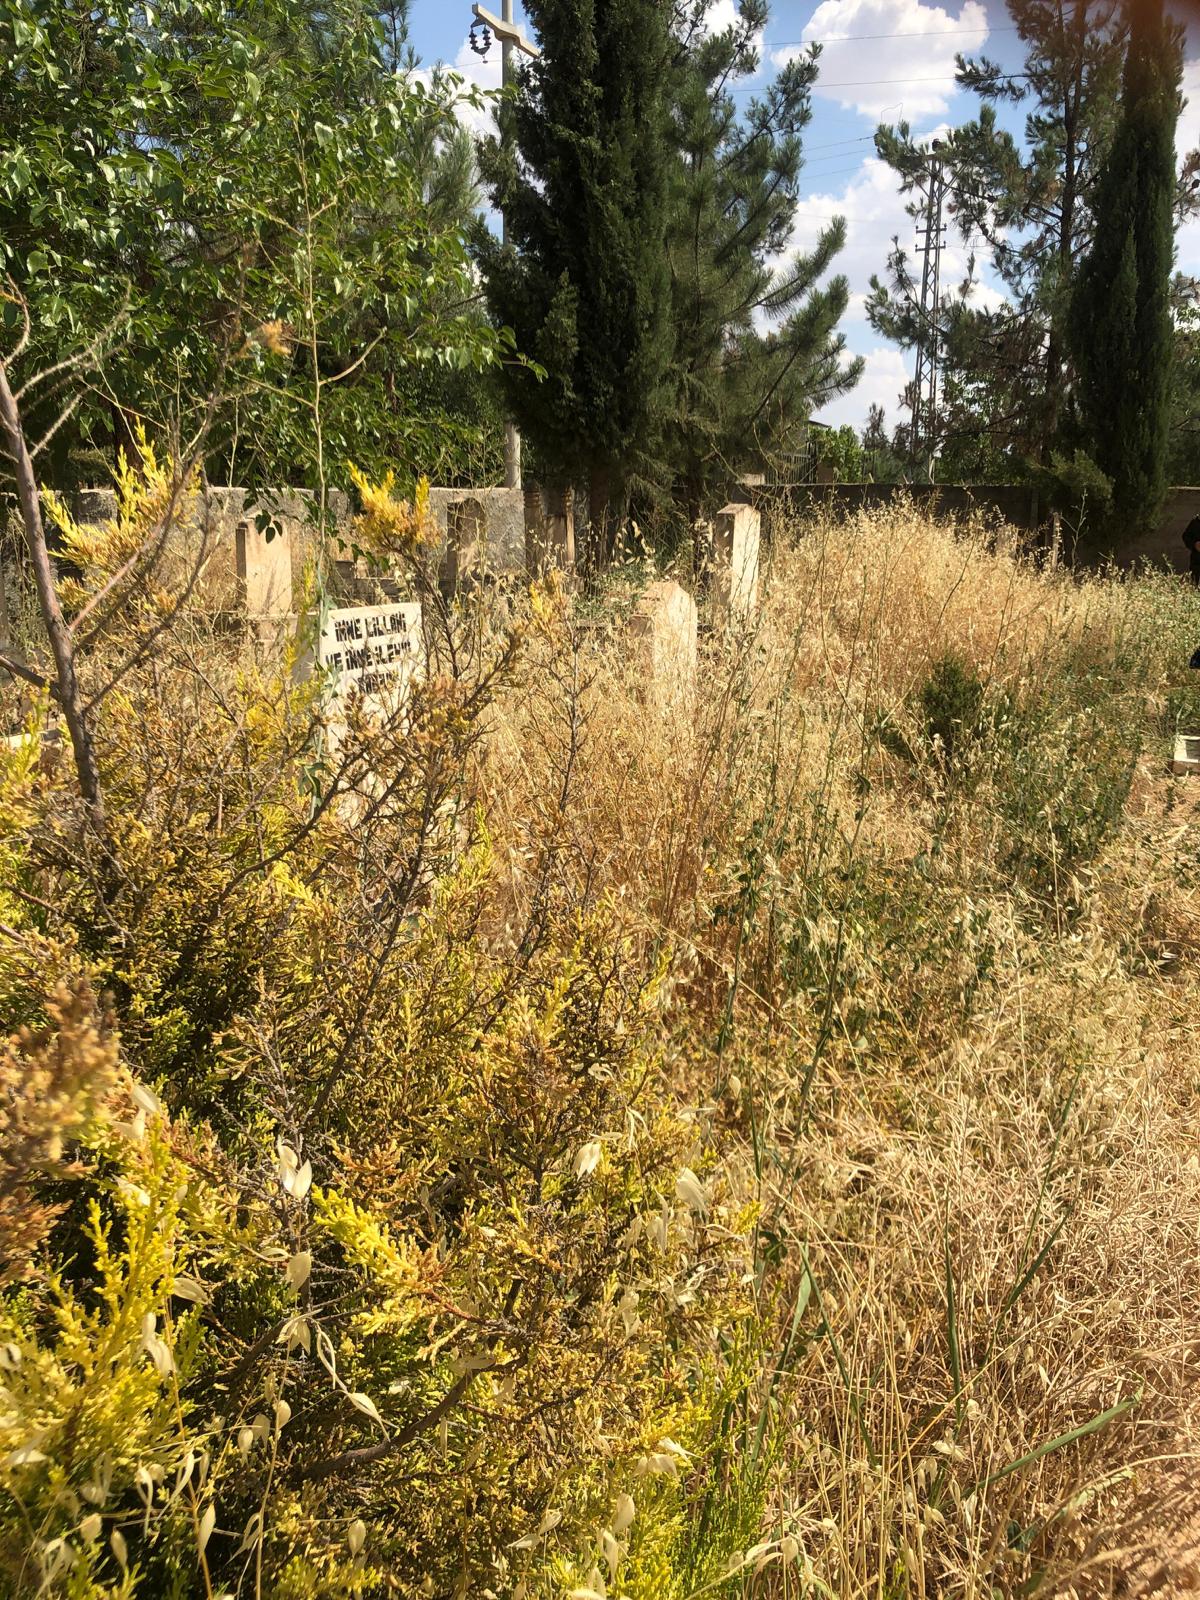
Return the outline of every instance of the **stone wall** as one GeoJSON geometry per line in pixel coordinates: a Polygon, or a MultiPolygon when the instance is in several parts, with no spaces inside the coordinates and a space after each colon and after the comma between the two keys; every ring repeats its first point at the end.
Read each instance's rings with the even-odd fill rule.
{"type": "Polygon", "coordinates": [[[888,505],[903,497],[936,516],[960,517],[980,512],[1032,533],[1039,529],[1043,516],[1036,491],[1027,485],[988,485],[872,484],[845,483],[829,485],[753,488],[749,498],[770,511],[777,520],[781,513],[804,517],[826,510],[847,518],[859,511],[888,505]]]}
{"type": "Polygon", "coordinates": [[[1193,518],[1200,515],[1200,487],[1180,486],[1171,489],[1157,527],[1151,533],[1138,538],[1132,538],[1113,552],[1115,560],[1123,567],[1130,567],[1144,560],[1160,566],[1165,563],[1177,571],[1186,573],[1188,569],[1188,552],[1182,542],[1182,531],[1193,518]]]}
{"type": "MultiPolygon", "coordinates": [[[[201,537],[209,553],[201,592],[206,610],[246,609],[248,570],[238,562],[238,524],[258,528],[258,515],[265,511],[277,531],[269,542],[247,531],[241,538],[262,541],[261,557],[275,567],[271,585],[277,587],[282,573],[282,540],[290,556],[291,582],[298,585],[315,544],[315,497],[306,490],[247,491],[242,488],[209,488],[202,493],[197,515],[170,534],[176,561],[189,563],[201,537]]],[[[982,514],[1026,531],[1038,543],[1048,538],[1048,518],[1034,487],[1015,483],[937,483],[835,483],[778,488],[747,483],[732,498],[762,508],[767,529],[828,512],[843,518],[905,498],[943,518],[982,514]]],[[[443,537],[438,556],[444,579],[465,562],[454,560],[448,535],[452,507],[471,502],[473,515],[482,512],[481,532],[470,554],[471,570],[523,574],[531,554],[526,537],[526,499],[521,490],[430,488],[429,502],[443,537]]],[[[1171,490],[1160,522],[1153,532],[1115,544],[1114,550],[1070,546],[1070,528],[1064,524],[1064,558],[1089,565],[1107,556],[1125,568],[1145,561],[1187,572],[1182,530],[1200,513],[1200,487],[1180,486],[1171,490]]],[[[113,490],[79,490],[71,506],[79,522],[98,522],[115,511],[113,490]]],[[[330,493],[330,522],[334,530],[349,523],[349,503],[343,493],[330,493]]],[[[543,510],[537,528],[546,522],[546,498],[532,491],[543,510]]]]}
{"type": "MultiPolygon", "coordinates": [[[[286,563],[290,568],[290,582],[298,583],[317,539],[315,497],[307,490],[266,490],[255,493],[239,487],[205,487],[188,514],[169,533],[165,561],[167,574],[187,576],[200,550],[204,551],[205,567],[196,589],[203,609],[223,612],[248,609],[254,612],[289,610],[280,588],[286,563]],[[270,605],[263,603],[265,591],[258,587],[259,575],[269,570],[270,605]],[[260,528],[258,519],[263,513],[270,520],[260,528]],[[249,525],[239,537],[239,527],[249,525]]],[[[99,523],[116,513],[116,494],[110,489],[78,490],[71,501],[72,515],[80,523],[99,523]]],[[[345,496],[334,492],[329,499],[329,519],[335,527],[349,515],[345,496]]]]}

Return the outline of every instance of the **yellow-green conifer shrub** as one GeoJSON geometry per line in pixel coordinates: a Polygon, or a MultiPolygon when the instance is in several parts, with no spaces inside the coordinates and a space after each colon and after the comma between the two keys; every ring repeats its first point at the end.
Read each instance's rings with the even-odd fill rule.
{"type": "MultiPolygon", "coordinates": [[[[549,838],[530,855],[530,895],[514,921],[472,785],[471,754],[496,687],[513,671],[520,630],[457,646],[449,614],[433,672],[391,719],[352,705],[332,738],[319,691],[257,666],[236,638],[178,626],[130,664],[112,628],[82,669],[97,682],[120,672],[95,721],[110,832],[105,872],[72,804],[69,761],[34,781],[27,761],[0,769],[4,870],[0,981],[9,1118],[0,1124],[0,1198],[25,1220],[20,1267],[0,1289],[0,1589],[17,1597],[476,1595],[551,1597],[588,1583],[596,1562],[644,1593],[663,1530],[693,1527],[730,1392],[748,1381],[728,1350],[749,1309],[743,1198],[660,1062],[664,964],[647,958],[616,902],[571,887],[549,838]]],[[[724,1526],[687,1561],[710,1565],[724,1526]]],[[[129,484],[122,526],[138,519],[137,484],[129,484]]]]}

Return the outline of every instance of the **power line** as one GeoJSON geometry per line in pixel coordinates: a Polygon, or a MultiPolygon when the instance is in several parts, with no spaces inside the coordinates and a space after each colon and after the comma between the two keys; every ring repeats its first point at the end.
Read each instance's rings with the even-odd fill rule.
{"type": "Polygon", "coordinates": [[[824,171],[811,171],[807,163],[804,164],[803,171],[810,173],[811,177],[819,182],[862,171],[862,163],[858,162],[852,165],[824,171]]]}
{"type": "Polygon", "coordinates": [[[841,140],[828,141],[818,145],[806,145],[805,149],[816,150],[830,148],[837,146],[857,144],[874,140],[875,134],[869,134],[841,140]]]}

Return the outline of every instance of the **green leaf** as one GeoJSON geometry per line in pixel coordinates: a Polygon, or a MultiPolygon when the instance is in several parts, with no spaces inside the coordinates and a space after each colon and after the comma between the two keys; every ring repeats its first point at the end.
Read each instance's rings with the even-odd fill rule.
{"type": "Polygon", "coordinates": [[[1044,1443],[986,1478],[980,1487],[985,1488],[1035,1462],[1056,1450],[1065,1447],[1094,1432],[1130,1410],[1141,1400],[1140,1391],[1131,1398],[1105,1410],[1085,1423],[1044,1443]]]}

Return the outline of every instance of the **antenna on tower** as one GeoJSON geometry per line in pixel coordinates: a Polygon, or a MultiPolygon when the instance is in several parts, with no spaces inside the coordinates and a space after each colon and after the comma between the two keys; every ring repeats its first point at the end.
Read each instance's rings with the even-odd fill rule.
{"type": "Polygon", "coordinates": [[[934,457],[937,445],[937,412],[940,336],[939,324],[941,255],[946,231],[942,218],[946,184],[944,166],[940,156],[941,141],[934,141],[931,148],[930,174],[923,220],[917,231],[918,244],[923,256],[923,263],[918,318],[916,367],[912,393],[911,451],[915,461],[927,456],[929,477],[932,482],[934,457]]]}

